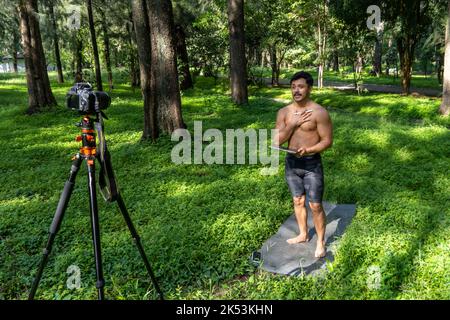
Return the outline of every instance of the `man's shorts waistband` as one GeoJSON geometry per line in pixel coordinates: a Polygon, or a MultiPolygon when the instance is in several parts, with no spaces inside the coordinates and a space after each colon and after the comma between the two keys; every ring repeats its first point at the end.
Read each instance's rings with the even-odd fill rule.
{"type": "Polygon", "coordinates": [[[299,159],[306,160],[317,160],[321,159],[321,157],[320,153],[317,153],[312,155],[302,156],[300,157],[293,154],[288,154],[287,157],[294,159],[296,159],[301,160],[299,159]]]}

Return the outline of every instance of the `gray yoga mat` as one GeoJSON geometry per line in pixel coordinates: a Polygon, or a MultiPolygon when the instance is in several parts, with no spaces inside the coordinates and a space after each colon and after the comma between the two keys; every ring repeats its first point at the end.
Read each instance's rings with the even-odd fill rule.
{"type": "Polygon", "coordinates": [[[317,237],[312,219],[312,213],[307,205],[308,215],[309,242],[296,244],[289,244],[285,241],[296,236],[299,234],[298,225],[294,213],[282,224],[277,233],[267,240],[259,251],[260,257],[259,265],[263,270],[275,273],[290,275],[317,275],[321,271],[326,270],[326,264],[334,260],[334,252],[339,237],[343,235],[344,231],[351,221],[356,211],[356,205],[352,204],[331,204],[323,201],[323,206],[327,217],[327,221],[325,238],[327,249],[327,253],[325,257],[319,259],[314,257],[316,245],[317,237]]]}

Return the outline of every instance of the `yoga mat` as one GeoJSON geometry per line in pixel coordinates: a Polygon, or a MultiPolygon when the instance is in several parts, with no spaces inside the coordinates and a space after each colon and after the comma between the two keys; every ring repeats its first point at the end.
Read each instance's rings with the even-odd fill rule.
{"type": "Polygon", "coordinates": [[[308,230],[310,241],[305,243],[293,244],[289,244],[285,241],[296,236],[299,234],[298,224],[293,213],[280,227],[277,233],[271,237],[264,243],[259,251],[253,253],[252,259],[255,264],[259,258],[259,267],[264,270],[270,272],[288,275],[316,275],[322,271],[326,270],[326,265],[334,260],[334,251],[338,243],[338,239],[342,236],[346,228],[350,223],[356,212],[356,205],[352,204],[332,204],[324,201],[323,205],[327,218],[325,237],[327,253],[324,258],[314,258],[317,238],[312,218],[312,214],[308,205],[306,205],[308,212],[308,230]],[[258,259],[254,259],[256,254],[258,259]]]}

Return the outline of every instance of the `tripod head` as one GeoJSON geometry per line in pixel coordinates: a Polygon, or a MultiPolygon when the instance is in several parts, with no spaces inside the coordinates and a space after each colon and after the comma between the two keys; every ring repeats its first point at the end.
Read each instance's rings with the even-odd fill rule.
{"type": "Polygon", "coordinates": [[[97,153],[95,132],[93,123],[88,114],[82,118],[82,119],[76,126],[81,128],[82,134],[76,137],[76,141],[82,142],[82,146],[80,149],[80,155],[88,160],[88,165],[94,165],[94,161],[97,153]]]}
{"type": "Polygon", "coordinates": [[[77,136],[76,140],[82,142],[82,146],[80,149],[79,155],[87,160],[87,165],[95,165],[95,159],[99,160],[100,165],[99,180],[100,191],[105,201],[110,202],[117,200],[118,190],[114,174],[112,167],[110,154],[107,147],[104,131],[104,124],[103,120],[104,114],[101,112],[97,112],[95,121],[91,119],[89,114],[85,115],[82,119],[76,126],[81,128],[81,135],[77,136]],[[98,138],[98,145],[96,142],[96,135],[98,138]]]}

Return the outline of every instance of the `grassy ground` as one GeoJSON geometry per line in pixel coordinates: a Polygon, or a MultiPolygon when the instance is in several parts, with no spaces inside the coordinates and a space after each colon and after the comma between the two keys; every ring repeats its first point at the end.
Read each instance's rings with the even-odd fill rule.
{"type": "MultiPolygon", "coordinates": [[[[112,95],[114,104],[107,110],[106,133],[116,174],[123,196],[166,297],[174,299],[450,299],[450,235],[450,178],[448,173],[450,150],[450,121],[435,115],[440,100],[381,94],[356,95],[328,90],[316,91],[313,98],[329,108],[333,122],[335,139],[333,148],[323,154],[327,185],[324,199],[331,202],[357,204],[357,214],[339,243],[336,258],[326,276],[319,278],[278,276],[257,271],[248,262],[249,255],[274,233],[292,212],[289,194],[283,178],[283,165],[276,176],[262,176],[259,165],[174,165],[170,157],[175,142],[164,136],[156,143],[140,142],[143,115],[139,91],[133,92],[125,85],[118,85],[112,95]],[[367,286],[368,270],[375,265],[381,272],[380,289],[372,290],[367,286]]],[[[53,89],[61,106],[35,116],[24,116],[27,101],[25,80],[0,74],[0,143],[4,151],[0,166],[0,299],[25,299],[34,276],[59,197],[70,168],[70,159],[80,145],[73,139],[80,131],[73,125],[80,117],[63,107],[65,94],[69,85],[56,86],[53,76],[53,89]]],[[[84,167],[77,179],[77,184],[38,292],[38,299],[96,299],[96,293],[85,172],[84,167]],[[67,267],[77,265],[81,270],[82,287],[78,290],[67,290],[67,267]]],[[[273,128],[277,110],[284,105],[279,99],[290,99],[286,89],[252,89],[249,107],[241,108],[231,104],[224,86],[199,77],[196,88],[183,94],[183,115],[190,129],[195,121],[203,120],[203,130],[210,128],[273,128]]],[[[100,221],[107,297],[114,299],[140,299],[155,298],[154,291],[124,223],[115,205],[105,204],[99,196],[100,221]]]]}
{"type": "MultiPolygon", "coordinates": [[[[426,75],[428,76],[413,73],[411,80],[411,87],[416,88],[430,88],[440,90],[442,89],[442,85],[438,81],[436,75],[426,75]]],[[[362,83],[367,84],[390,85],[401,86],[401,80],[400,76],[396,77],[393,75],[387,76],[383,74],[378,77],[370,75],[368,71],[364,71],[362,75],[362,83]]],[[[345,72],[341,71],[341,72],[326,71],[325,74],[324,79],[330,81],[340,81],[348,83],[354,83],[354,75],[351,71],[345,72]]],[[[317,73],[315,70],[311,70],[312,74],[317,78],[317,73]]]]}
{"type": "MultiPolygon", "coordinates": [[[[426,76],[424,75],[413,73],[411,83],[411,87],[416,88],[429,88],[438,90],[442,90],[442,86],[439,82],[435,74],[426,76]]],[[[390,85],[401,86],[401,81],[400,76],[396,77],[393,75],[387,76],[383,74],[378,77],[369,75],[369,69],[362,72],[362,83],[367,84],[390,85]]],[[[341,82],[350,83],[354,83],[354,75],[352,71],[347,69],[343,69],[339,72],[329,71],[325,71],[324,76],[325,81],[341,82]]],[[[262,76],[266,78],[271,78],[271,72],[270,68],[253,68],[255,75],[262,76]]],[[[293,73],[299,70],[295,69],[282,69],[280,73],[280,79],[290,79],[293,73]]],[[[314,79],[317,80],[317,69],[307,69],[306,71],[310,72],[314,79]]]]}

